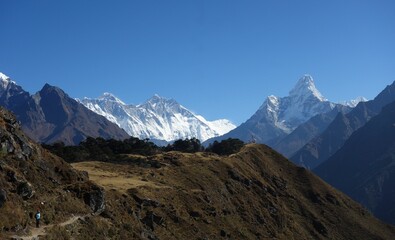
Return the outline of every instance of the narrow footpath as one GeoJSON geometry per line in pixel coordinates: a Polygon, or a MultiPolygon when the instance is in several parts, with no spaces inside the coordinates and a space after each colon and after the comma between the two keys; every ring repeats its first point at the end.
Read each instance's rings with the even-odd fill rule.
{"type": "Polygon", "coordinates": [[[72,216],[71,218],[64,222],[57,224],[53,224],[42,226],[38,228],[27,227],[30,229],[30,235],[26,236],[19,236],[15,235],[11,237],[11,239],[18,240],[39,240],[39,237],[42,236],[47,235],[47,232],[55,226],[66,226],[72,224],[79,219],[85,219],[85,217],[89,215],[80,215],[72,216]]]}

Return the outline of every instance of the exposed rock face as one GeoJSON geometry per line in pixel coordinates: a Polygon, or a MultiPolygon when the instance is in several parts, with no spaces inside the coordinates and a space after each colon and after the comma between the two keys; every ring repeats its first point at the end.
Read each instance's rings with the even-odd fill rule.
{"type": "Polygon", "coordinates": [[[103,189],[96,186],[93,186],[90,190],[90,191],[84,194],[85,201],[95,213],[99,214],[103,212],[105,209],[105,194],[103,189]]]}
{"type": "Polygon", "coordinates": [[[24,199],[29,199],[33,196],[35,192],[31,184],[27,182],[20,182],[17,187],[17,193],[24,199]]]}

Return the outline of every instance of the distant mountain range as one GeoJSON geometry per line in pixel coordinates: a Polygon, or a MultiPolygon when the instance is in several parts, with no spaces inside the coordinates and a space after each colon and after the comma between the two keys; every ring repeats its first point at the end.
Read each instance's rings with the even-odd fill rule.
{"type": "Polygon", "coordinates": [[[300,78],[292,90],[290,91],[288,96],[284,97],[269,96],[252,117],[235,129],[222,136],[208,140],[206,144],[218,140],[226,139],[230,137],[237,138],[247,142],[252,140],[260,143],[264,143],[270,145],[280,152],[288,156],[295,152],[313,137],[320,133],[331,122],[338,112],[347,112],[359,101],[366,101],[361,97],[343,104],[337,104],[329,101],[320,93],[316,87],[312,77],[306,74],[300,78]],[[299,141],[297,144],[291,139],[286,140],[296,129],[298,134],[295,138],[299,141]],[[312,118],[321,114],[321,119],[312,118]],[[305,129],[301,131],[298,127],[303,126],[305,129]]]}
{"type": "Polygon", "coordinates": [[[155,95],[144,103],[139,105],[126,104],[115,96],[109,93],[104,93],[102,96],[96,99],[85,98],[78,101],[94,112],[105,117],[109,120],[125,130],[130,135],[141,139],[150,138],[148,139],[163,140],[169,142],[179,139],[192,138],[196,138],[202,141],[224,134],[237,127],[228,120],[224,119],[213,121],[208,121],[202,116],[196,114],[181,105],[173,99],[168,99],[155,95]]]}
{"type": "Polygon", "coordinates": [[[46,84],[40,91],[32,96],[4,74],[0,73],[0,105],[12,111],[17,117],[22,124],[22,128],[27,135],[36,141],[44,143],[63,142],[68,145],[72,145],[77,144],[89,136],[96,137],[122,139],[130,137],[127,133],[116,125],[105,118],[91,111],[70,97],[60,89],[46,84]]]}
{"type": "Polygon", "coordinates": [[[324,162],[341,148],[345,142],[351,135],[355,131],[367,123],[372,117],[377,115],[384,106],[395,100],[395,81],[392,85],[388,86],[373,100],[359,103],[350,113],[340,113],[320,135],[315,137],[291,157],[290,160],[299,165],[312,169],[324,162]]]}
{"type": "Polygon", "coordinates": [[[222,119],[214,121],[208,121],[203,116],[195,114],[172,99],[167,99],[156,95],[141,105],[127,105],[111,94],[107,93],[97,99],[85,98],[81,100],[71,98],[59,88],[46,84],[40,91],[33,95],[27,92],[4,74],[0,72],[0,105],[14,112],[22,124],[23,130],[36,141],[46,143],[63,142],[69,145],[77,144],[88,136],[97,137],[121,139],[133,136],[142,139],[148,138],[161,146],[176,139],[196,138],[202,141],[224,134],[237,127],[228,120],[222,119]]]}
{"type": "Polygon", "coordinates": [[[266,143],[300,166],[314,170],[318,175],[370,209],[376,216],[390,223],[395,223],[394,192],[395,166],[395,82],[388,86],[375,98],[369,101],[361,97],[341,104],[330,102],[318,91],[311,76],[304,75],[286,97],[269,96],[252,117],[238,127],[225,119],[209,121],[187,109],[172,99],[168,99],[155,95],[144,103],[139,105],[126,104],[108,92],[96,99],[85,98],[81,100],[72,99],[59,88],[46,84],[40,91],[33,95],[25,91],[7,76],[0,72],[0,105],[14,112],[22,124],[23,130],[34,140],[45,143],[51,143],[61,141],[69,145],[77,144],[88,136],[121,139],[129,137],[128,133],[136,137],[166,142],[183,138],[197,138],[207,143],[232,137],[248,142],[252,140],[259,143],[266,143]]]}
{"type": "Polygon", "coordinates": [[[390,223],[395,224],[395,101],[384,107],[382,111],[363,126],[356,130],[345,142],[342,147],[327,160],[313,171],[323,179],[335,187],[347,194],[355,200],[361,203],[374,213],[379,218],[390,223]]]}
{"type": "Polygon", "coordinates": [[[0,239],[35,239],[33,229],[41,230],[40,237],[51,239],[103,239],[103,235],[113,239],[298,239],[375,239],[392,240],[395,233],[395,227],[384,223],[375,218],[364,208],[305,169],[296,166],[276,152],[263,145],[251,144],[243,147],[241,151],[230,156],[222,156],[173,152],[165,152],[150,156],[139,156],[138,160],[133,156],[128,163],[94,162],[90,161],[72,165],[48,152],[25,136],[14,116],[0,107],[1,156],[0,169],[0,215],[5,217],[0,218],[0,239]],[[42,211],[45,228],[35,228],[32,208],[39,206],[42,211]],[[158,165],[141,164],[151,162],[158,165]]]}

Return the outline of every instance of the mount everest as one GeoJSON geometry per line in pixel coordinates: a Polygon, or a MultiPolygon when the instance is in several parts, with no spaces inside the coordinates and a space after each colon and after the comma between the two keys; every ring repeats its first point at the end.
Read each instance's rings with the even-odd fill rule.
{"type": "Polygon", "coordinates": [[[102,96],[96,99],[85,98],[79,101],[89,109],[105,117],[109,120],[125,130],[129,135],[143,139],[147,138],[158,140],[171,141],[179,139],[192,138],[196,138],[202,141],[225,134],[236,127],[229,120],[223,119],[212,121],[208,121],[203,117],[192,112],[178,103],[173,99],[168,99],[155,95],[144,103],[139,105],[126,104],[115,96],[109,93],[104,93],[102,96]]]}

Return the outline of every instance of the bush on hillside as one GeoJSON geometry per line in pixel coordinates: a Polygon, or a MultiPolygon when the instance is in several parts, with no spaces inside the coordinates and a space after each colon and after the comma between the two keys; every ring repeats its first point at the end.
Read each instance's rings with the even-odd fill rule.
{"type": "Polygon", "coordinates": [[[181,139],[177,140],[172,144],[170,144],[163,150],[168,151],[177,151],[191,153],[199,152],[204,150],[204,148],[201,144],[200,140],[199,140],[195,138],[190,138],[192,139],[181,139]]]}
{"type": "Polygon", "coordinates": [[[228,155],[233,154],[239,152],[242,147],[244,146],[244,142],[238,139],[233,138],[229,138],[225,140],[220,141],[222,142],[215,141],[211,144],[209,146],[206,150],[206,151],[215,153],[219,155],[228,155]]]}

